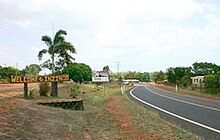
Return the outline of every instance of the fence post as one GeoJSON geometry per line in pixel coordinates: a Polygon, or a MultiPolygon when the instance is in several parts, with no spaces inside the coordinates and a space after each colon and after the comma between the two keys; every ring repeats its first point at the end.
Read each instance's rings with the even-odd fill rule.
{"type": "Polygon", "coordinates": [[[176,84],[176,93],[178,90],[178,88],[176,84]]]}

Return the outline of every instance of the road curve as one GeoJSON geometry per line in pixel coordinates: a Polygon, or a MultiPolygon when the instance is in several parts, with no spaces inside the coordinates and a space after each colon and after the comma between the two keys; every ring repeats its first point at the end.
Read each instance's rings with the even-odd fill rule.
{"type": "Polygon", "coordinates": [[[183,95],[168,91],[151,86],[137,86],[130,91],[129,95],[130,97],[155,110],[158,111],[161,116],[166,119],[177,124],[186,129],[201,136],[206,139],[220,139],[220,101],[213,100],[196,97],[191,96],[187,95],[183,95]]]}

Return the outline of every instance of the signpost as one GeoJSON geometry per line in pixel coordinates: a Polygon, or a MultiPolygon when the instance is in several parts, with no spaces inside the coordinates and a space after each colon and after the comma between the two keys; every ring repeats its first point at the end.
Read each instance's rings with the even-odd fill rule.
{"type": "Polygon", "coordinates": [[[69,81],[70,79],[69,80],[69,75],[65,75],[49,76],[35,76],[31,77],[23,76],[24,77],[18,76],[13,76],[12,74],[11,79],[11,83],[24,83],[24,97],[27,97],[28,95],[28,83],[32,83],[45,82],[54,82],[69,81]]]}
{"type": "Polygon", "coordinates": [[[107,72],[103,71],[93,71],[92,82],[97,82],[102,83],[109,82],[109,77],[107,72]]]}
{"type": "Polygon", "coordinates": [[[97,83],[104,83],[104,95],[105,93],[105,83],[109,82],[109,76],[107,72],[103,70],[104,71],[93,71],[92,82],[97,83]]]}

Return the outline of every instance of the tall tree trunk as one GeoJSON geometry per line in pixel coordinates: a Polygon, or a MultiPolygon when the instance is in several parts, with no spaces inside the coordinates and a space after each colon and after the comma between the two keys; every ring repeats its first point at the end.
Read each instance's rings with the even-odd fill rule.
{"type": "Polygon", "coordinates": [[[51,96],[53,97],[57,97],[58,95],[58,83],[56,82],[52,82],[51,85],[51,96]]]}
{"type": "MultiPolygon", "coordinates": [[[[51,96],[53,97],[57,97],[58,95],[58,87],[57,82],[52,82],[51,85],[51,96]]],[[[54,57],[54,55],[53,53],[51,59],[52,57],[52,75],[54,75],[55,71],[54,57]]]]}

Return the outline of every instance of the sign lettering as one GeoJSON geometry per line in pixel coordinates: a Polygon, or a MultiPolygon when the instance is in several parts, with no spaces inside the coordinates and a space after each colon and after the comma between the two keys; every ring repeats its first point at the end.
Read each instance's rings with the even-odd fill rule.
{"type": "Polygon", "coordinates": [[[41,76],[29,77],[23,76],[25,77],[17,76],[11,76],[11,83],[29,83],[44,82],[56,82],[67,81],[71,80],[69,79],[69,75],[58,75],[56,76],[41,76]]]}

